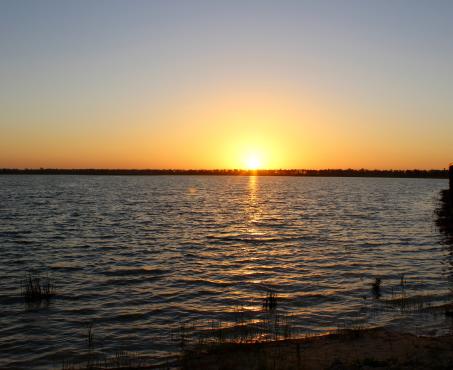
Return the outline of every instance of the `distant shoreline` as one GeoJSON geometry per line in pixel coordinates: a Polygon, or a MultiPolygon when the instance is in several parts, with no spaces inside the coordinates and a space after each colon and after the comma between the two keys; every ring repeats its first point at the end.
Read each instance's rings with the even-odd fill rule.
{"type": "Polygon", "coordinates": [[[153,169],[54,169],[50,168],[46,169],[11,169],[5,168],[0,170],[0,175],[78,175],[101,176],[150,176],[167,175],[184,176],[191,175],[214,176],[285,176],[308,177],[374,177],[397,178],[425,178],[448,179],[448,169],[440,170],[372,170],[362,169],[358,170],[348,169],[333,169],[313,170],[309,169],[269,170],[249,170],[233,169],[205,170],[153,169]]]}

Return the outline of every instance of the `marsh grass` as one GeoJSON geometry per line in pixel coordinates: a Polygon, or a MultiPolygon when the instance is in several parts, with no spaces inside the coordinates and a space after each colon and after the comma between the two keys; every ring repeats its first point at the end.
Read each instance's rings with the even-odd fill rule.
{"type": "Polygon", "coordinates": [[[361,335],[363,331],[370,328],[369,322],[367,317],[362,315],[358,315],[349,319],[345,319],[341,321],[337,324],[337,328],[334,332],[334,334],[345,336],[353,337],[357,337],[361,335]]]}
{"type": "Polygon", "coordinates": [[[292,338],[297,332],[293,324],[293,316],[275,310],[269,311],[251,311],[238,308],[233,311],[233,319],[228,322],[224,322],[217,320],[203,321],[203,320],[181,323],[178,330],[171,334],[172,341],[179,344],[181,351],[187,351],[194,347],[198,347],[202,346],[210,348],[214,346],[230,344],[251,343],[262,342],[292,338]]]}
{"type": "Polygon", "coordinates": [[[439,310],[434,303],[438,299],[427,292],[420,290],[421,283],[413,280],[408,279],[406,274],[401,274],[396,285],[385,287],[386,295],[382,299],[384,287],[382,285],[382,279],[376,278],[372,285],[371,291],[375,297],[380,299],[373,302],[365,309],[371,314],[378,314],[381,312],[390,312],[394,311],[403,314],[435,313],[439,310]]]}
{"type": "Polygon", "coordinates": [[[382,279],[378,277],[376,277],[374,282],[372,284],[372,292],[375,298],[379,299],[381,296],[381,287],[382,279]]]}
{"type": "Polygon", "coordinates": [[[276,309],[278,304],[278,294],[272,291],[268,291],[263,299],[263,304],[262,302],[263,309],[267,311],[271,311],[276,309]]]}
{"type": "MultiPolygon", "coordinates": [[[[292,316],[276,311],[264,311],[262,312],[254,312],[261,318],[250,318],[250,312],[237,311],[237,321],[234,323],[223,324],[220,322],[211,323],[211,328],[209,332],[204,331],[203,341],[191,345],[186,342],[186,346],[181,353],[180,364],[182,369],[203,369],[203,363],[202,361],[204,353],[218,353],[221,355],[230,350],[234,350],[244,345],[253,344],[261,345],[267,342],[279,340],[292,339],[296,332],[293,326],[292,320],[292,316]]],[[[284,357],[274,355],[269,355],[266,351],[254,350],[252,356],[239,365],[244,369],[263,369],[263,370],[280,368],[285,361],[284,357]],[[254,363],[253,367],[250,366],[254,363]]],[[[219,369],[228,369],[227,365],[220,364],[219,369]]]]}
{"type": "Polygon", "coordinates": [[[391,299],[383,300],[382,301],[387,307],[399,309],[398,310],[403,313],[420,313],[429,311],[432,306],[431,297],[426,295],[419,295],[413,296],[401,295],[391,299]]]}
{"type": "Polygon", "coordinates": [[[55,287],[48,275],[42,280],[38,275],[34,276],[32,273],[28,273],[24,279],[21,284],[21,295],[24,299],[26,303],[31,304],[36,303],[38,304],[44,301],[49,302],[51,298],[55,297],[55,287]]]}
{"type": "Polygon", "coordinates": [[[88,326],[87,339],[87,344],[89,349],[92,350],[94,347],[94,338],[93,323],[90,323],[89,328],[88,326]]]}
{"type": "Polygon", "coordinates": [[[433,307],[433,295],[425,294],[417,289],[418,285],[417,283],[412,281],[409,285],[406,274],[401,274],[399,284],[396,286],[391,288],[391,294],[390,298],[380,300],[384,308],[396,309],[402,313],[408,314],[409,313],[427,313],[431,311],[435,311],[435,307],[433,307]]]}
{"type": "Polygon", "coordinates": [[[273,313],[265,316],[263,320],[264,332],[264,340],[272,340],[289,339],[295,335],[296,331],[293,324],[293,320],[292,316],[284,313],[278,312],[273,313]]]}

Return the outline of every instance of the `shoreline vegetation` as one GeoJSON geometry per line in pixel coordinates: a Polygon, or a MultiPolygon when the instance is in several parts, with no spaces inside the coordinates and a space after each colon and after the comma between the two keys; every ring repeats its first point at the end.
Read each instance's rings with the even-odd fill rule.
{"type": "MultiPolygon", "coordinates": [[[[64,362],[61,370],[134,370],[142,369],[220,370],[361,370],[382,369],[399,370],[426,369],[449,370],[453,367],[453,334],[438,336],[425,336],[379,327],[370,327],[366,328],[347,328],[324,334],[309,336],[262,341],[244,342],[221,341],[216,343],[190,345],[181,349],[180,355],[154,360],[137,354],[126,352],[118,353],[107,359],[76,364],[64,362]]],[[[446,309],[453,306],[449,304],[437,309],[446,309]]]]}
{"type": "Polygon", "coordinates": [[[28,169],[0,168],[0,175],[85,175],[108,176],[147,176],[170,175],[196,175],[219,176],[270,176],[323,177],[376,177],[399,178],[431,178],[448,179],[448,169],[437,169],[425,170],[415,169],[399,170],[343,169],[260,169],[256,170],[236,169],[216,169],[212,170],[202,169],[189,169],[185,170],[179,169],[66,169],[50,168],[28,169]]]}
{"type": "MultiPolygon", "coordinates": [[[[63,360],[60,370],[137,370],[141,369],[192,370],[200,369],[215,370],[347,370],[393,369],[391,370],[427,369],[450,370],[453,366],[453,333],[437,336],[425,336],[383,327],[365,327],[361,328],[345,328],[323,334],[307,335],[299,337],[247,342],[235,341],[223,341],[188,345],[184,346],[178,354],[161,357],[122,351],[108,357],[96,357],[96,349],[90,348],[91,353],[85,354],[85,361],[75,362],[63,360]]],[[[451,310],[452,304],[447,304],[439,309],[451,310]]],[[[55,362],[54,369],[59,368],[55,362]]]]}
{"type": "MultiPolygon", "coordinates": [[[[375,326],[360,316],[356,320],[339,322],[337,328],[324,333],[302,333],[292,326],[291,317],[277,310],[278,295],[269,291],[263,299],[262,313],[266,314],[265,319],[248,318],[245,312],[238,309],[235,324],[224,324],[212,321],[212,327],[199,326],[194,322],[181,323],[180,328],[171,334],[173,343],[178,344],[179,353],[165,357],[158,358],[145,354],[130,352],[120,352],[110,357],[99,357],[97,345],[93,345],[93,324],[89,326],[87,335],[88,351],[84,353],[85,361],[79,362],[64,361],[61,370],[96,370],[171,369],[194,370],[198,369],[215,370],[310,370],[325,369],[329,370],[388,369],[432,369],[445,370],[453,368],[453,334],[451,330],[440,336],[420,335],[412,330],[391,329],[381,326],[375,326]],[[275,300],[275,306],[268,303],[275,300]]],[[[402,291],[383,302],[384,306],[395,311],[445,317],[447,325],[453,324],[453,302],[433,306],[423,298],[407,296],[402,286],[402,291]]]]}
{"type": "Polygon", "coordinates": [[[188,370],[197,369],[216,370],[227,369],[231,370],[248,369],[278,370],[301,369],[319,370],[372,369],[451,369],[453,365],[453,334],[437,337],[417,336],[413,334],[403,333],[383,328],[370,328],[357,330],[350,329],[339,332],[305,338],[253,343],[233,343],[205,348],[200,348],[185,352],[181,359],[181,368],[188,370]]]}

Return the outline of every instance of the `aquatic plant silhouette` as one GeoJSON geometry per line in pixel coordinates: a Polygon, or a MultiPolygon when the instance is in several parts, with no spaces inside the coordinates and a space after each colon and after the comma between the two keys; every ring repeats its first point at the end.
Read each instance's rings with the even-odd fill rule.
{"type": "Polygon", "coordinates": [[[264,310],[269,311],[275,310],[277,307],[278,301],[278,297],[276,293],[272,291],[268,291],[266,294],[266,295],[263,300],[263,304],[262,305],[264,310]]]}
{"type": "Polygon", "coordinates": [[[381,297],[381,287],[382,279],[378,277],[376,277],[374,282],[372,284],[372,292],[375,298],[377,298],[377,299],[381,297]]]}
{"type": "Polygon", "coordinates": [[[91,322],[88,328],[87,337],[87,341],[88,347],[91,351],[94,347],[94,336],[93,327],[93,323],[91,322]]]}
{"type": "Polygon", "coordinates": [[[21,284],[21,294],[24,299],[26,303],[39,303],[43,301],[49,302],[51,298],[55,296],[55,288],[48,275],[45,279],[41,279],[39,276],[35,276],[31,273],[28,274],[21,284]]]}

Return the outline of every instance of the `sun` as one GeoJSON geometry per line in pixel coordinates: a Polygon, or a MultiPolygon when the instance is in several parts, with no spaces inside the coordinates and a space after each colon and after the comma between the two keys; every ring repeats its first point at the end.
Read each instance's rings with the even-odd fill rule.
{"type": "Polygon", "coordinates": [[[254,154],[249,154],[246,159],[245,161],[247,169],[251,170],[255,170],[261,167],[261,161],[258,155],[254,154]]]}

